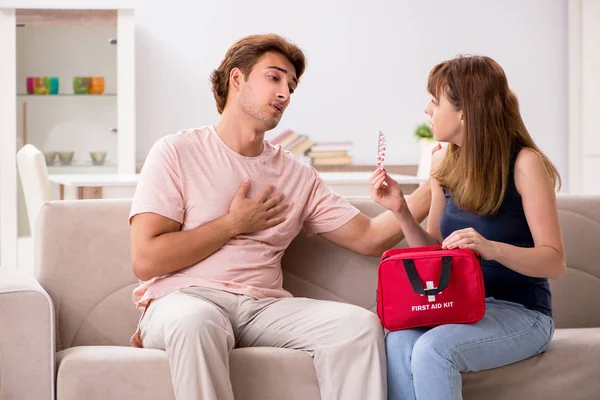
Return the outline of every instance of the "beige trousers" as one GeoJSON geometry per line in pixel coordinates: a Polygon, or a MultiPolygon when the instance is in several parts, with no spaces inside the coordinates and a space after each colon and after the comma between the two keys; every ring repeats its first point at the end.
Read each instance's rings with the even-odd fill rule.
{"type": "Polygon", "coordinates": [[[259,299],[206,288],[194,287],[174,292],[152,302],[140,324],[142,342],[145,348],[165,349],[168,353],[176,400],[234,400],[233,392],[229,376],[229,354],[234,347],[282,347],[306,351],[313,357],[322,400],[384,400],[386,396],[386,361],[383,329],[376,315],[360,307],[348,304],[303,298],[259,299]]]}

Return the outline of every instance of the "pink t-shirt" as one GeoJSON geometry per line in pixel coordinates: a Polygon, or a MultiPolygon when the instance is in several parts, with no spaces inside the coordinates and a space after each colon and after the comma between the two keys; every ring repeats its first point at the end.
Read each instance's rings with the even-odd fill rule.
{"type": "Polygon", "coordinates": [[[155,213],[179,222],[183,231],[191,230],[226,215],[232,201],[244,179],[251,182],[248,198],[256,196],[269,184],[285,194],[284,202],[290,205],[286,222],[262,231],[235,236],[217,251],[198,263],[182,270],[141,283],[133,292],[133,302],[143,310],[150,301],[182,288],[196,286],[212,288],[259,298],[272,297],[292,297],[282,286],[281,259],[286,248],[303,227],[309,235],[332,231],[344,225],[360,212],[322,182],[317,171],[288,152],[265,141],[263,153],[256,157],[245,157],[230,149],[220,138],[213,126],[179,132],[159,139],[149,152],[136,189],[130,214],[130,219],[137,214],[148,212],[155,213]]]}

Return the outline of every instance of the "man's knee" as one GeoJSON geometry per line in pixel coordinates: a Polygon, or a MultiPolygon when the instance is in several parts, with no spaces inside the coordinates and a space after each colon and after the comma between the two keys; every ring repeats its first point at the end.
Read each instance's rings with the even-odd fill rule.
{"type": "Polygon", "coordinates": [[[350,339],[357,339],[362,337],[380,340],[383,342],[384,337],[383,334],[383,329],[380,321],[376,314],[363,308],[354,305],[346,314],[343,321],[344,327],[343,327],[350,337],[350,339]]]}
{"type": "Polygon", "coordinates": [[[188,338],[195,337],[203,337],[221,334],[225,334],[230,330],[229,325],[229,321],[223,313],[211,304],[202,304],[201,306],[175,312],[166,324],[165,328],[170,336],[176,335],[188,338]]]}

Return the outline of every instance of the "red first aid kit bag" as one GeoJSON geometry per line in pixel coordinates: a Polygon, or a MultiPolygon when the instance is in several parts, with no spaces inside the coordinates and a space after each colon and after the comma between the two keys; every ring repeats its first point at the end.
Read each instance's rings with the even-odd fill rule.
{"type": "Polygon", "coordinates": [[[430,327],[444,324],[471,323],[479,321],[485,315],[485,290],[480,258],[476,253],[467,249],[442,250],[441,245],[424,247],[393,249],[386,251],[381,257],[378,274],[377,311],[384,327],[391,331],[420,327],[430,327]]]}

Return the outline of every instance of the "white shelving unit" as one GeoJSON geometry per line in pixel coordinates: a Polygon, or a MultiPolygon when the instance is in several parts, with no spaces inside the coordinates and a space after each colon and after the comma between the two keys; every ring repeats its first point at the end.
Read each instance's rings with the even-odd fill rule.
{"type": "Polygon", "coordinates": [[[597,116],[600,106],[600,2],[596,0],[569,0],[569,7],[569,148],[569,191],[574,193],[595,194],[600,194],[600,178],[598,174],[600,170],[600,127],[597,122],[597,116]]]}
{"type": "MultiPolygon", "coordinates": [[[[135,71],[134,14],[132,9],[92,10],[58,9],[25,9],[5,8],[0,6],[0,113],[0,266],[17,266],[18,209],[16,155],[19,143],[23,141],[23,121],[27,121],[28,141],[39,147],[49,143],[66,143],[61,151],[73,151],[78,144],[80,152],[75,151],[75,160],[71,166],[57,165],[49,166],[49,174],[72,173],[86,174],[105,173],[135,174],[135,71]],[[23,72],[29,76],[50,76],[51,63],[61,62],[61,57],[55,57],[35,71],[22,71],[18,66],[37,56],[19,47],[18,29],[29,29],[42,31],[51,27],[60,27],[65,30],[98,29],[110,28],[117,39],[117,45],[112,47],[112,53],[107,53],[108,37],[103,48],[72,48],[72,54],[64,57],[59,95],[26,95],[23,72]],[[106,76],[111,74],[102,70],[98,74],[99,59],[93,60],[94,50],[99,51],[112,62],[112,78],[105,81],[105,95],[73,95],[72,90],[72,76],[106,76]],[[104,166],[93,166],[89,157],[89,151],[106,151],[111,155],[104,166]],[[83,71],[81,65],[75,66],[77,57],[85,59],[86,55],[90,58],[89,74],[74,71],[83,71]],[[77,119],[77,114],[64,117],[64,110],[82,114],[82,118],[77,119]],[[65,123],[53,132],[52,128],[61,117],[65,123]],[[42,130],[49,136],[54,135],[54,142],[46,137],[39,137],[42,130]],[[25,101],[28,112],[25,119],[23,113],[25,101]],[[91,143],[97,143],[99,148],[87,148],[91,143]],[[40,124],[48,123],[48,129],[40,129],[40,124]],[[68,143],[71,138],[79,139],[79,143],[68,143]],[[84,118],[86,113],[93,114],[93,118],[84,118]],[[118,130],[116,134],[108,132],[113,128],[118,130]],[[17,24],[26,24],[25,28],[17,27],[17,24]],[[57,109],[61,111],[62,115],[56,115],[57,109]],[[72,135],[77,131],[78,137],[72,135]]],[[[43,54],[43,33],[35,38],[43,54]]]]}

